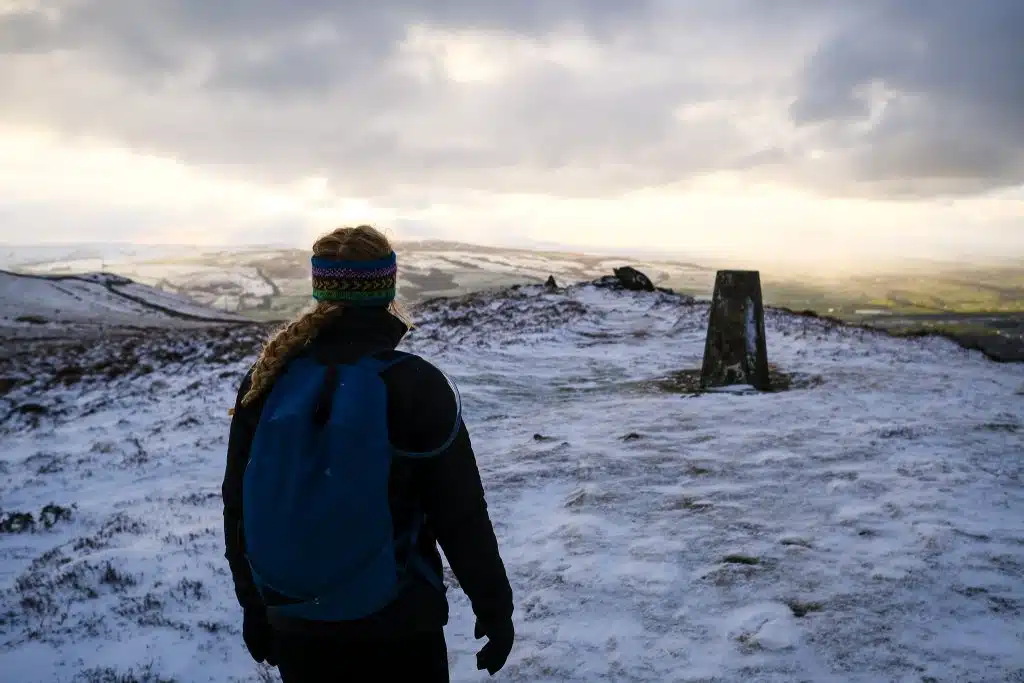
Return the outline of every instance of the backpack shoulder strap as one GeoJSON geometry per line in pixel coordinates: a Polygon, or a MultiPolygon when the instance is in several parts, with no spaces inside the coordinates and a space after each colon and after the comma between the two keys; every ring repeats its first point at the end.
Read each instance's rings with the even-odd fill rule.
{"type": "MultiPolygon", "coordinates": [[[[432,366],[444,377],[451,391],[456,403],[455,414],[451,431],[443,444],[433,450],[422,452],[413,452],[394,449],[394,455],[412,458],[425,458],[437,456],[447,450],[455,440],[462,425],[462,398],[457,386],[451,377],[435,366],[432,366]]],[[[410,359],[420,357],[414,354],[395,350],[376,353],[361,358],[357,364],[379,374],[386,370],[410,359]],[[378,357],[386,354],[384,358],[378,357]]]]}
{"type": "MultiPolygon", "coordinates": [[[[329,420],[334,397],[338,386],[339,364],[326,364],[323,381],[314,410],[313,420],[317,426],[321,427],[329,420]]],[[[353,365],[359,366],[377,375],[394,366],[415,356],[404,352],[391,351],[388,358],[379,358],[377,353],[358,359],[353,365]]]]}
{"type": "Polygon", "coordinates": [[[395,449],[395,454],[399,456],[411,458],[430,458],[444,453],[454,442],[462,426],[462,400],[460,392],[456,384],[449,375],[434,366],[437,371],[441,373],[448,385],[455,400],[455,413],[451,430],[446,440],[439,446],[429,451],[417,452],[406,451],[395,449]]]}
{"type": "Polygon", "coordinates": [[[318,394],[313,413],[313,420],[314,424],[321,428],[326,424],[330,417],[335,393],[337,389],[338,367],[332,364],[326,366],[323,381],[318,394]]]}
{"type": "Polygon", "coordinates": [[[356,363],[379,374],[399,364],[417,356],[410,353],[394,350],[375,353],[362,358],[356,363]]]}

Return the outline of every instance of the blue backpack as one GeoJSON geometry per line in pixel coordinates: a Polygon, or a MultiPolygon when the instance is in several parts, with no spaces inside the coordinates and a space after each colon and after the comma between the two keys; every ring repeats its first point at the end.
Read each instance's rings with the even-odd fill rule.
{"type": "MultiPolygon", "coordinates": [[[[415,570],[443,592],[443,582],[416,551],[423,515],[417,506],[411,531],[396,539],[389,501],[389,479],[393,457],[428,457],[444,451],[453,441],[461,418],[457,419],[448,443],[430,453],[402,453],[391,446],[388,434],[387,395],[381,372],[413,356],[402,353],[387,362],[370,355],[350,364],[324,365],[305,355],[293,359],[277,379],[265,403],[253,441],[243,481],[243,518],[246,552],[255,583],[270,609],[291,617],[327,621],[349,621],[372,615],[394,600],[415,570]],[[395,551],[403,549],[407,560],[399,564],[395,551]]],[[[455,385],[450,381],[461,417],[461,401],[455,385]]]]}

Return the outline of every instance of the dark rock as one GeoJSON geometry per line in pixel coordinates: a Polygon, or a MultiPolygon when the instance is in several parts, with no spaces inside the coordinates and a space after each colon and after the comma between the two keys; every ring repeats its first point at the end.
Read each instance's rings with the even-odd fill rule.
{"type": "Polygon", "coordinates": [[[642,272],[630,266],[624,266],[613,270],[614,274],[603,276],[592,282],[593,286],[606,289],[636,291],[646,291],[651,292],[660,291],[666,293],[674,294],[673,290],[662,288],[656,288],[650,279],[642,272]]]}
{"type": "Polygon", "coordinates": [[[606,275],[592,282],[595,287],[621,289],[621,284],[618,278],[613,275],[606,275]]]}
{"type": "Polygon", "coordinates": [[[84,372],[82,368],[74,365],[66,366],[58,370],[54,376],[54,380],[67,386],[69,386],[82,380],[84,372]]]}
{"type": "Polygon", "coordinates": [[[545,284],[545,288],[550,291],[558,289],[558,285],[553,275],[550,275],[545,284]]]}
{"type": "Polygon", "coordinates": [[[614,274],[624,289],[632,291],[646,291],[653,292],[657,290],[654,285],[646,275],[634,268],[629,266],[614,269],[614,274]]]}
{"type": "Polygon", "coordinates": [[[0,516],[0,533],[22,533],[34,530],[36,526],[36,522],[32,513],[12,512],[0,516]]]}
{"type": "MultiPolygon", "coordinates": [[[[655,287],[651,289],[644,288],[631,291],[649,291],[667,295],[673,297],[681,304],[688,305],[696,303],[698,301],[692,296],[667,287],[655,287]]],[[[624,285],[622,281],[616,276],[612,275],[601,278],[592,282],[591,285],[598,288],[609,289],[620,291],[630,291],[630,288],[624,285]]],[[[638,273],[641,278],[645,277],[642,273],[638,273]]]]}
{"type": "Polygon", "coordinates": [[[824,610],[824,604],[819,602],[806,602],[795,600],[791,600],[786,603],[791,610],[793,615],[798,618],[803,618],[814,612],[819,612],[824,610]]]}
{"type": "Polygon", "coordinates": [[[59,522],[64,521],[70,521],[73,513],[72,509],[51,503],[43,507],[40,513],[39,521],[43,524],[46,529],[50,529],[59,522]]]}

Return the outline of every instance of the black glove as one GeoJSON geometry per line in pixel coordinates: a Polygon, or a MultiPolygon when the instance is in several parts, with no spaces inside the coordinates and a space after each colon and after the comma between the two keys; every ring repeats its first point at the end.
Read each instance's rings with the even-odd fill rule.
{"type": "Polygon", "coordinates": [[[475,626],[475,638],[480,639],[486,636],[489,640],[477,654],[477,670],[486,670],[492,676],[500,670],[505,664],[512,648],[515,636],[512,619],[509,618],[495,623],[484,623],[478,619],[475,626]]]}
{"type": "Polygon", "coordinates": [[[277,658],[275,653],[273,632],[268,622],[265,611],[261,609],[252,608],[245,610],[243,620],[243,640],[252,658],[258,663],[266,662],[270,666],[277,666],[277,658]]]}

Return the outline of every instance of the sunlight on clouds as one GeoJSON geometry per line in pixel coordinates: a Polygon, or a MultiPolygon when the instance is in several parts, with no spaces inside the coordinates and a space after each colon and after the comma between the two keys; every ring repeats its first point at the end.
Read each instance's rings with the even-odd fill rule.
{"type": "Polygon", "coordinates": [[[458,84],[495,84],[507,79],[521,69],[543,65],[555,65],[568,69],[583,69],[597,65],[600,56],[597,47],[584,37],[564,33],[543,41],[500,31],[469,30],[443,30],[423,25],[410,27],[399,49],[399,66],[426,83],[439,75],[458,84]]]}
{"type": "Polygon", "coordinates": [[[38,130],[4,128],[0,130],[0,207],[7,217],[0,229],[0,240],[25,242],[26,226],[42,221],[37,234],[69,240],[68,230],[89,231],[74,238],[100,241],[127,234],[137,242],[217,244],[246,243],[285,243],[305,248],[313,237],[339,225],[374,223],[401,240],[404,226],[419,226],[430,234],[470,242],[528,246],[540,242],[578,249],[658,251],[698,259],[725,260],[737,267],[799,267],[804,273],[885,268],[903,258],[988,259],[1024,251],[1024,202],[1020,188],[987,196],[939,201],[893,201],[822,197],[776,181],[752,182],[748,174],[729,172],[712,173],[678,185],[646,189],[607,198],[576,199],[540,194],[492,193],[429,185],[429,174],[413,193],[378,201],[341,196],[328,175],[309,176],[284,185],[270,186],[232,180],[214,170],[105,145],[99,140],[67,139],[38,130]],[[31,211],[42,204],[49,208],[44,220],[31,211]]]}
{"type": "Polygon", "coordinates": [[[217,199],[218,203],[244,205],[260,200],[247,185],[204,174],[173,160],[132,152],[122,148],[105,145],[96,140],[63,138],[43,130],[0,128],[0,155],[6,161],[0,169],[0,185],[7,189],[6,196],[28,201],[57,199],[75,202],[113,204],[135,204],[155,207],[217,199]]]}
{"type": "Polygon", "coordinates": [[[702,126],[712,126],[729,120],[733,132],[744,139],[749,149],[776,150],[797,150],[808,134],[796,128],[786,114],[785,101],[776,97],[765,96],[760,98],[744,101],[729,99],[716,99],[680,102],[671,112],[680,127],[689,128],[694,131],[700,130],[702,126]]]}
{"type": "MultiPolygon", "coordinates": [[[[17,211],[19,206],[28,207],[44,204],[70,214],[114,214],[119,209],[138,209],[147,215],[145,227],[164,226],[155,233],[139,227],[139,241],[217,243],[244,238],[251,225],[283,224],[273,240],[303,243],[312,235],[341,223],[387,221],[394,213],[380,210],[365,200],[340,198],[330,191],[327,177],[311,177],[278,189],[232,180],[214,172],[190,167],[176,160],[141,154],[93,140],[71,140],[39,130],[3,127],[0,131],[0,197],[0,205],[17,211]]],[[[9,241],[24,241],[24,234],[15,234],[9,225],[0,227],[0,238],[9,241]]],[[[79,239],[107,239],[102,225],[92,228],[97,234],[78,234],[79,239]]],[[[39,226],[44,233],[48,226],[39,226]]]]}
{"type": "Polygon", "coordinates": [[[928,3],[728,2],[432,2],[155,2],[0,0],[0,177],[0,238],[64,239],[76,230],[121,238],[307,242],[310,233],[341,223],[375,222],[409,234],[482,242],[559,242],[579,248],[649,248],[750,258],[789,258],[814,265],[905,257],[963,258],[1022,253],[1021,198],[992,191],[1020,185],[1024,172],[1019,84],[1021,0],[945,3],[940,13],[928,3]]]}
{"type": "Polygon", "coordinates": [[[0,0],[0,16],[33,13],[39,13],[48,18],[52,18],[59,14],[59,10],[55,8],[47,8],[42,0],[0,0]]]}
{"type": "Polygon", "coordinates": [[[451,225],[466,233],[497,235],[514,229],[537,241],[558,241],[571,247],[658,251],[721,260],[752,267],[799,267],[802,271],[825,273],[891,267],[895,262],[909,258],[955,259],[970,257],[991,260],[1024,248],[1019,219],[1023,205],[1019,200],[998,197],[956,200],[945,205],[932,202],[892,202],[854,199],[825,199],[776,184],[742,182],[736,174],[717,174],[688,185],[685,192],[657,189],[634,192],[616,199],[564,199],[532,195],[503,196],[471,205],[435,206],[420,215],[433,221],[451,225]],[[983,241],[975,228],[994,222],[1008,226],[1001,240],[983,241]],[[1016,223],[1015,243],[1006,241],[1016,223]]]}

